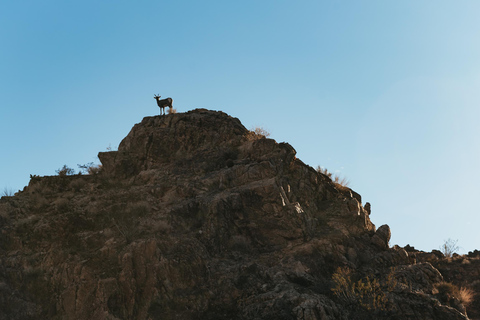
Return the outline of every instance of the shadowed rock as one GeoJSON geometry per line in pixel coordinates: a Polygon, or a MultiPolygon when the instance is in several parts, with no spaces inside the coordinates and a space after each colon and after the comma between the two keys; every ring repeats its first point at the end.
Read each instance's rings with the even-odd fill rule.
{"type": "Polygon", "coordinates": [[[434,284],[444,279],[430,263],[412,264],[411,252],[397,247],[389,248],[390,230],[386,224],[375,230],[359,194],[348,188],[337,186],[327,177],[297,159],[292,146],[252,134],[237,119],[220,112],[199,109],[188,112],[145,118],[135,125],[116,151],[98,153],[104,169],[96,176],[34,177],[22,193],[0,199],[0,319],[331,319],[466,319],[465,314],[440,303],[432,293],[434,284]],[[376,286],[368,297],[352,289],[351,284],[359,281],[366,286],[376,286]],[[341,272],[352,281],[341,282],[338,276],[341,272]],[[372,301],[384,301],[381,306],[372,301]]]}

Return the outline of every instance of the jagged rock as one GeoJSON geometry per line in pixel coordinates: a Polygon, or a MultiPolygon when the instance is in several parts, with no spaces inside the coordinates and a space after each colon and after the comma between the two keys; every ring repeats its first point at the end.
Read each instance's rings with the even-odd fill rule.
{"type": "Polygon", "coordinates": [[[384,249],[389,247],[389,242],[391,237],[391,233],[390,229],[388,225],[382,225],[382,226],[378,228],[374,235],[373,235],[371,240],[373,244],[374,244],[378,247],[384,249]]]}
{"type": "Polygon", "coordinates": [[[369,216],[371,213],[371,204],[368,202],[367,202],[364,207],[364,208],[369,216]]]}
{"type": "Polygon", "coordinates": [[[220,112],[199,109],[182,114],[150,117],[135,125],[116,151],[99,153],[104,170],[96,175],[32,177],[29,186],[15,196],[1,198],[0,204],[0,319],[317,319],[466,319],[462,313],[439,303],[432,294],[432,286],[442,277],[431,264],[412,265],[410,259],[416,254],[400,248],[389,249],[390,229],[386,224],[376,230],[369,217],[369,206],[362,207],[360,195],[353,190],[335,185],[332,181],[295,157],[295,151],[290,145],[250,133],[238,120],[220,112]],[[370,281],[374,275],[380,281],[372,299],[388,297],[391,309],[386,310],[361,300],[358,292],[344,300],[342,285],[336,274],[348,269],[355,281],[370,281]],[[385,283],[392,276],[401,284],[393,288],[385,283]]]}

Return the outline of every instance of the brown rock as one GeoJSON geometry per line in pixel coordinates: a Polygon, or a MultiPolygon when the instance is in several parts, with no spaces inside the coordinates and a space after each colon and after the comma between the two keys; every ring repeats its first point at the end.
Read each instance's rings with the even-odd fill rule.
{"type": "Polygon", "coordinates": [[[379,227],[373,236],[371,241],[374,244],[378,247],[384,249],[389,247],[389,242],[391,237],[391,233],[390,229],[388,225],[381,225],[383,226],[379,227]]]}
{"type": "Polygon", "coordinates": [[[104,170],[96,175],[76,176],[34,177],[24,191],[0,201],[0,319],[318,319],[465,319],[464,315],[439,304],[432,296],[432,285],[440,279],[438,270],[428,264],[410,265],[405,250],[389,249],[390,229],[386,224],[375,230],[359,194],[348,188],[339,188],[329,179],[295,157],[295,150],[289,145],[249,133],[238,120],[223,113],[201,109],[188,112],[146,118],[134,127],[120,145],[118,151],[99,153],[104,170]],[[373,274],[379,281],[370,300],[388,296],[392,309],[361,303],[356,293],[333,275],[344,269],[345,276],[370,286],[373,274]],[[392,274],[401,284],[393,291],[387,281],[392,274]]]}

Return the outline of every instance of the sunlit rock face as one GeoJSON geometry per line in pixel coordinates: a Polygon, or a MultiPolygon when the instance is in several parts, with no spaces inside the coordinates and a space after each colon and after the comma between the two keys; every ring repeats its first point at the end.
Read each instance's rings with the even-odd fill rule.
{"type": "Polygon", "coordinates": [[[390,229],[386,224],[376,231],[358,193],[337,184],[296,158],[292,146],[249,132],[237,119],[220,112],[199,109],[188,112],[145,118],[135,125],[116,151],[99,153],[103,168],[97,175],[33,177],[28,187],[14,197],[5,197],[0,200],[1,252],[0,279],[0,319],[333,319],[466,319],[464,311],[440,303],[434,294],[435,284],[443,280],[442,275],[428,262],[415,264],[415,258],[403,248],[389,248],[390,229]]]}

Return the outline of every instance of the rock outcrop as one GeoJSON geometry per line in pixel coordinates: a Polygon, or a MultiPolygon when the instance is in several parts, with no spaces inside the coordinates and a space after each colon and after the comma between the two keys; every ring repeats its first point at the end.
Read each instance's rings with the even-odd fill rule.
{"type": "Polygon", "coordinates": [[[13,197],[5,197],[0,200],[0,319],[308,319],[467,319],[465,312],[441,303],[434,293],[435,285],[444,280],[441,273],[428,261],[416,263],[404,248],[389,248],[390,229],[386,224],[376,230],[369,217],[370,210],[363,207],[360,195],[346,187],[338,185],[295,157],[295,151],[288,143],[279,143],[246,130],[239,120],[220,112],[199,109],[182,114],[148,117],[134,127],[116,151],[99,153],[103,171],[95,175],[32,177],[29,186],[13,197]]]}

